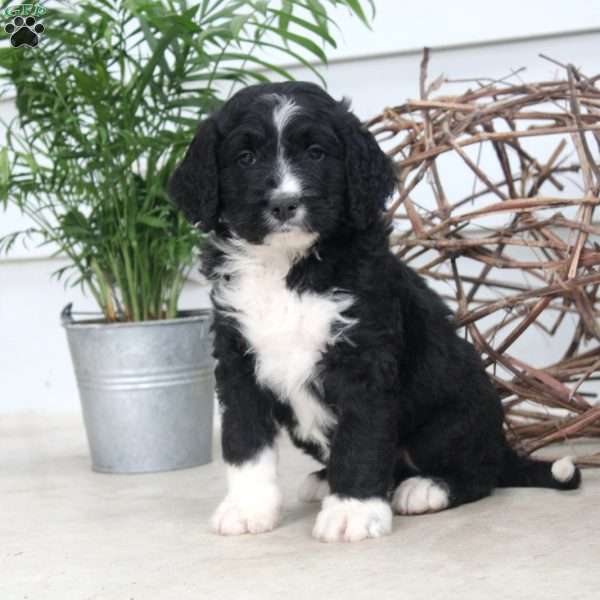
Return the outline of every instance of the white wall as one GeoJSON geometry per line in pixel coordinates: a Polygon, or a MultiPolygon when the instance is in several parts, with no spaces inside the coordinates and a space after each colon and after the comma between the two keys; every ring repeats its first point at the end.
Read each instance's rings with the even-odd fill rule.
{"type": "MultiPolygon", "coordinates": [[[[502,5],[456,0],[452,3],[425,1],[411,5],[391,0],[380,0],[372,32],[343,17],[339,22],[344,39],[324,73],[331,94],[336,97],[349,96],[359,116],[366,119],[379,112],[384,106],[398,104],[407,98],[417,96],[420,49],[424,44],[433,47],[429,73],[434,77],[441,73],[453,78],[481,76],[500,77],[521,66],[528,67],[523,77],[531,80],[555,77],[557,69],[537,56],[541,51],[564,62],[572,62],[592,74],[600,72],[600,3],[596,0],[572,0],[568,3],[531,0],[527,2],[505,0],[502,5]],[[513,9],[519,13],[519,19],[512,18],[513,9]]],[[[16,248],[9,258],[0,257],[0,413],[22,410],[49,411],[78,411],[77,394],[63,331],[59,322],[59,311],[71,300],[79,310],[92,308],[93,304],[76,290],[63,288],[62,284],[50,279],[50,274],[65,263],[60,259],[49,259],[46,251],[16,248]]],[[[183,309],[207,305],[206,289],[195,281],[187,284],[182,301],[183,309]]],[[[0,235],[26,224],[16,212],[0,214],[0,235]]],[[[554,345],[542,345],[532,340],[541,362],[555,356],[563,342],[559,338],[554,345]]],[[[298,78],[309,78],[305,68],[292,67],[298,78]]],[[[12,107],[0,103],[0,116],[5,118],[12,107]]]]}

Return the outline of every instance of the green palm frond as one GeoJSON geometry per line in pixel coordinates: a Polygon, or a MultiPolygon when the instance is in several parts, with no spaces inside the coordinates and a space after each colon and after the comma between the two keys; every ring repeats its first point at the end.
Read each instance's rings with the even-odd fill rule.
{"type": "MultiPolygon", "coordinates": [[[[368,25],[372,2],[355,0],[283,0],[276,2],[237,0],[57,0],[43,19],[45,30],[38,48],[0,47],[0,84],[5,95],[14,95],[18,115],[7,126],[6,145],[0,149],[0,207],[14,203],[33,223],[24,232],[12,234],[0,240],[0,252],[11,248],[20,235],[54,246],[71,260],[70,268],[56,273],[73,285],[81,285],[93,295],[107,319],[141,320],[174,317],[185,277],[201,238],[170,204],[165,192],[168,177],[183,153],[199,120],[220,105],[237,86],[273,78],[292,79],[288,63],[302,64],[323,81],[317,66],[326,62],[328,51],[336,46],[334,13],[343,8],[368,25]]],[[[2,9],[14,3],[2,1],[2,9]]]]}

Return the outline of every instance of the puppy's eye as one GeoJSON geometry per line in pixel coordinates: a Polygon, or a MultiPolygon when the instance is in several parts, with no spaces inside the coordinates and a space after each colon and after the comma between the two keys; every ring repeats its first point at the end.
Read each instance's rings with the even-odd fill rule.
{"type": "Polygon", "coordinates": [[[323,148],[316,144],[312,144],[314,145],[309,146],[307,150],[308,156],[313,160],[318,161],[322,159],[325,155],[323,148]]]}
{"type": "Polygon", "coordinates": [[[248,150],[245,150],[240,153],[237,158],[237,161],[241,166],[246,167],[253,165],[256,161],[256,157],[254,153],[248,150]]]}

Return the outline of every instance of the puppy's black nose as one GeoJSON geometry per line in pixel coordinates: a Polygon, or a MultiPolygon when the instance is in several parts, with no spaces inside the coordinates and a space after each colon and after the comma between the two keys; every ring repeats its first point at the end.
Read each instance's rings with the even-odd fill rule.
{"type": "Polygon", "coordinates": [[[294,200],[282,198],[283,199],[273,200],[270,205],[270,209],[271,215],[280,221],[284,222],[294,217],[298,208],[298,203],[294,200]]]}

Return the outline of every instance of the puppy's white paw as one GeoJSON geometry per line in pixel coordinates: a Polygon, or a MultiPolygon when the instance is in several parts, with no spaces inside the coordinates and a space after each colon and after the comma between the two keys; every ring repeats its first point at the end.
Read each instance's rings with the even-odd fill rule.
{"type": "Polygon", "coordinates": [[[396,513],[407,515],[441,511],[449,506],[449,497],[447,488],[431,479],[422,477],[412,477],[403,481],[396,489],[393,495],[391,504],[396,513]]]}
{"type": "Polygon", "coordinates": [[[299,499],[305,502],[315,502],[323,500],[329,493],[330,489],[327,480],[320,477],[316,473],[310,473],[305,479],[299,488],[298,495],[299,499]]]}
{"type": "Polygon", "coordinates": [[[386,501],[377,498],[365,500],[360,500],[352,498],[341,498],[336,495],[329,495],[324,500],[313,530],[313,536],[321,541],[328,542],[335,542],[344,541],[351,542],[358,541],[368,538],[377,538],[390,533],[392,528],[392,512],[389,505],[386,501]]]}
{"type": "Polygon", "coordinates": [[[269,485],[259,490],[255,490],[252,496],[242,497],[228,494],[219,506],[213,515],[211,522],[213,530],[220,535],[239,535],[247,533],[261,533],[273,530],[279,519],[282,500],[281,492],[276,485],[269,485]]]}

